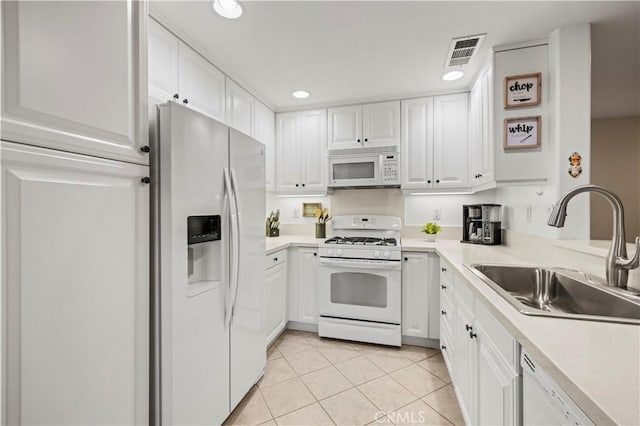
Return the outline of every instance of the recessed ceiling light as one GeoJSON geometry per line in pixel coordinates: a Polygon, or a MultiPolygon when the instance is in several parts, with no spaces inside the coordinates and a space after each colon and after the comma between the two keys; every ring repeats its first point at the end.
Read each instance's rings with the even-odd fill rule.
{"type": "Polygon", "coordinates": [[[446,81],[452,81],[457,80],[463,77],[464,73],[463,72],[458,70],[454,70],[447,73],[442,76],[442,79],[446,81]]]}
{"type": "Polygon", "coordinates": [[[235,19],[241,16],[243,12],[243,9],[240,3],[235,0],[213,0],[213,7],[216,12],[223,17],[230,19],[235,19]]]}
{"type": "Polygon", "coordinates": [[[310,93],[306,91],[302,90],[297,90],[292,93],[292,96],[299,99],[304,99],[309,97],[310,95],[310,93]]]}

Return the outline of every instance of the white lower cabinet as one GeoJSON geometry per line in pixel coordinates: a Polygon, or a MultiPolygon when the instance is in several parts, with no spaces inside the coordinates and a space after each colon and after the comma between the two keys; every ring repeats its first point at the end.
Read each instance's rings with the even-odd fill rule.
{"type": "Polygon", "coordinates": [[[149,396],[149,186],[140,180],[149,174],[149,167],[24,145],[0,142],[2,193],[2,281],[1,308],[4,327],[2,344],[3,350],[3,424],[148,424],[149,396]]]}
{"type": "Polygon", "coordinates": [[[287,283],[288,279],[287,266],[287,249],[266,256],[265,271],[265,293],[263,311],[266,340],[266,345],[269,346],[287,325],[287,283]]]}
{"type": "Polygon", "coordinates": [[[318,273],[317,248],[294,248],[291,253],[290,268],[290,286],[288,307],[289,315],[289,320],[309,324],[318,324],[318,273]]]}
{"type": "Polygon", "coordinates": [[[506,331],[475,296],[464,279],[456,273],[449,270],[451,267],[447,265],[441,274],[441,347],[445,361],[450,372],[461,411],[466,424],[481,425],[514,425],[519,423],[519,383],[521,379],[518,372],[518,344],[514,337],[506,331]],[[445,280],[453,275],[453,287],[445,280]]]}
{"type": "Polygon", "coordinates": [[[432,253],[403,252],[402,277],[402,336],[436,339],[439,339],[439,304],[438,269],[439,261],[438,256],[432,253]]]}

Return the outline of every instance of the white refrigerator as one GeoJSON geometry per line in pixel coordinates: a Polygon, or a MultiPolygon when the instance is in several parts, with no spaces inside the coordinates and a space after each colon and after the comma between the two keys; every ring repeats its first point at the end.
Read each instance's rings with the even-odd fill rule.
{"type": "Polygon", "coordinates": [[[156,184],[152,192],[153,253],[154,333],[154,367],[155,423],[166,425],[220,425],[262,375],[266,361],[265,338],[261,322],[262,296],[264,285],[263,267],[265,248],[264,220],[265,202],[265,172],[264,145],[213,119],[173,102],[158,106],[157,148],[152,150],[156,184]]]}

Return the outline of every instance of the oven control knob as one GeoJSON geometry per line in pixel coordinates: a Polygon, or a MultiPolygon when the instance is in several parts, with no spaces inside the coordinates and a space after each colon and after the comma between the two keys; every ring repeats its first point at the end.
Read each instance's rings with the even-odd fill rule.
{"type": "Polygon", "coordinates": [[[385,251],[384,250],[383,255],[385,258],[389,258],[391,256],[391,252],[389,251],[385,251]]]}
{"type": "Polygon", "coordinates": [[[338,256],[342,256],[344,253],[345,252],[341,249],[338,249],[337,248],[336,253],[338,256]]]}
{"type": "Polygon", "coordinates": [[[381,256],[381,252],[376,250],[376,251],[373,252],[373,257],[375,258],[379,258],[381,256]]]}
{"type": "Polygon", "coordinates": [[[327,253],[329,256],[333,256],[335,254],[335,250],[333,249],[328,249],[327,253]]]}

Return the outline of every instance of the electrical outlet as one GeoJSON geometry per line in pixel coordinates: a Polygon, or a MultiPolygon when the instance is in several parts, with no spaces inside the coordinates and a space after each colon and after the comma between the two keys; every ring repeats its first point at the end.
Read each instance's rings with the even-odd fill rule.
{"type": "Polygon", "coordinates": [[[441,209],[437,208],[433,210],[433,215],[432,219],[435,220],[440,220],[441,218],[441,209]]]}
{"type": "Polygon", "coordinates": [[[532,205],[527,205],[525,211],[525,221],[527,222],[531,222],[532,220],[532,205]]]}
{"type": "Polygon", "coordinates": [[[292,218],[299,218],[299,209],[295,208],[294,210],[293,208],[292,214],[292,218]]]}

